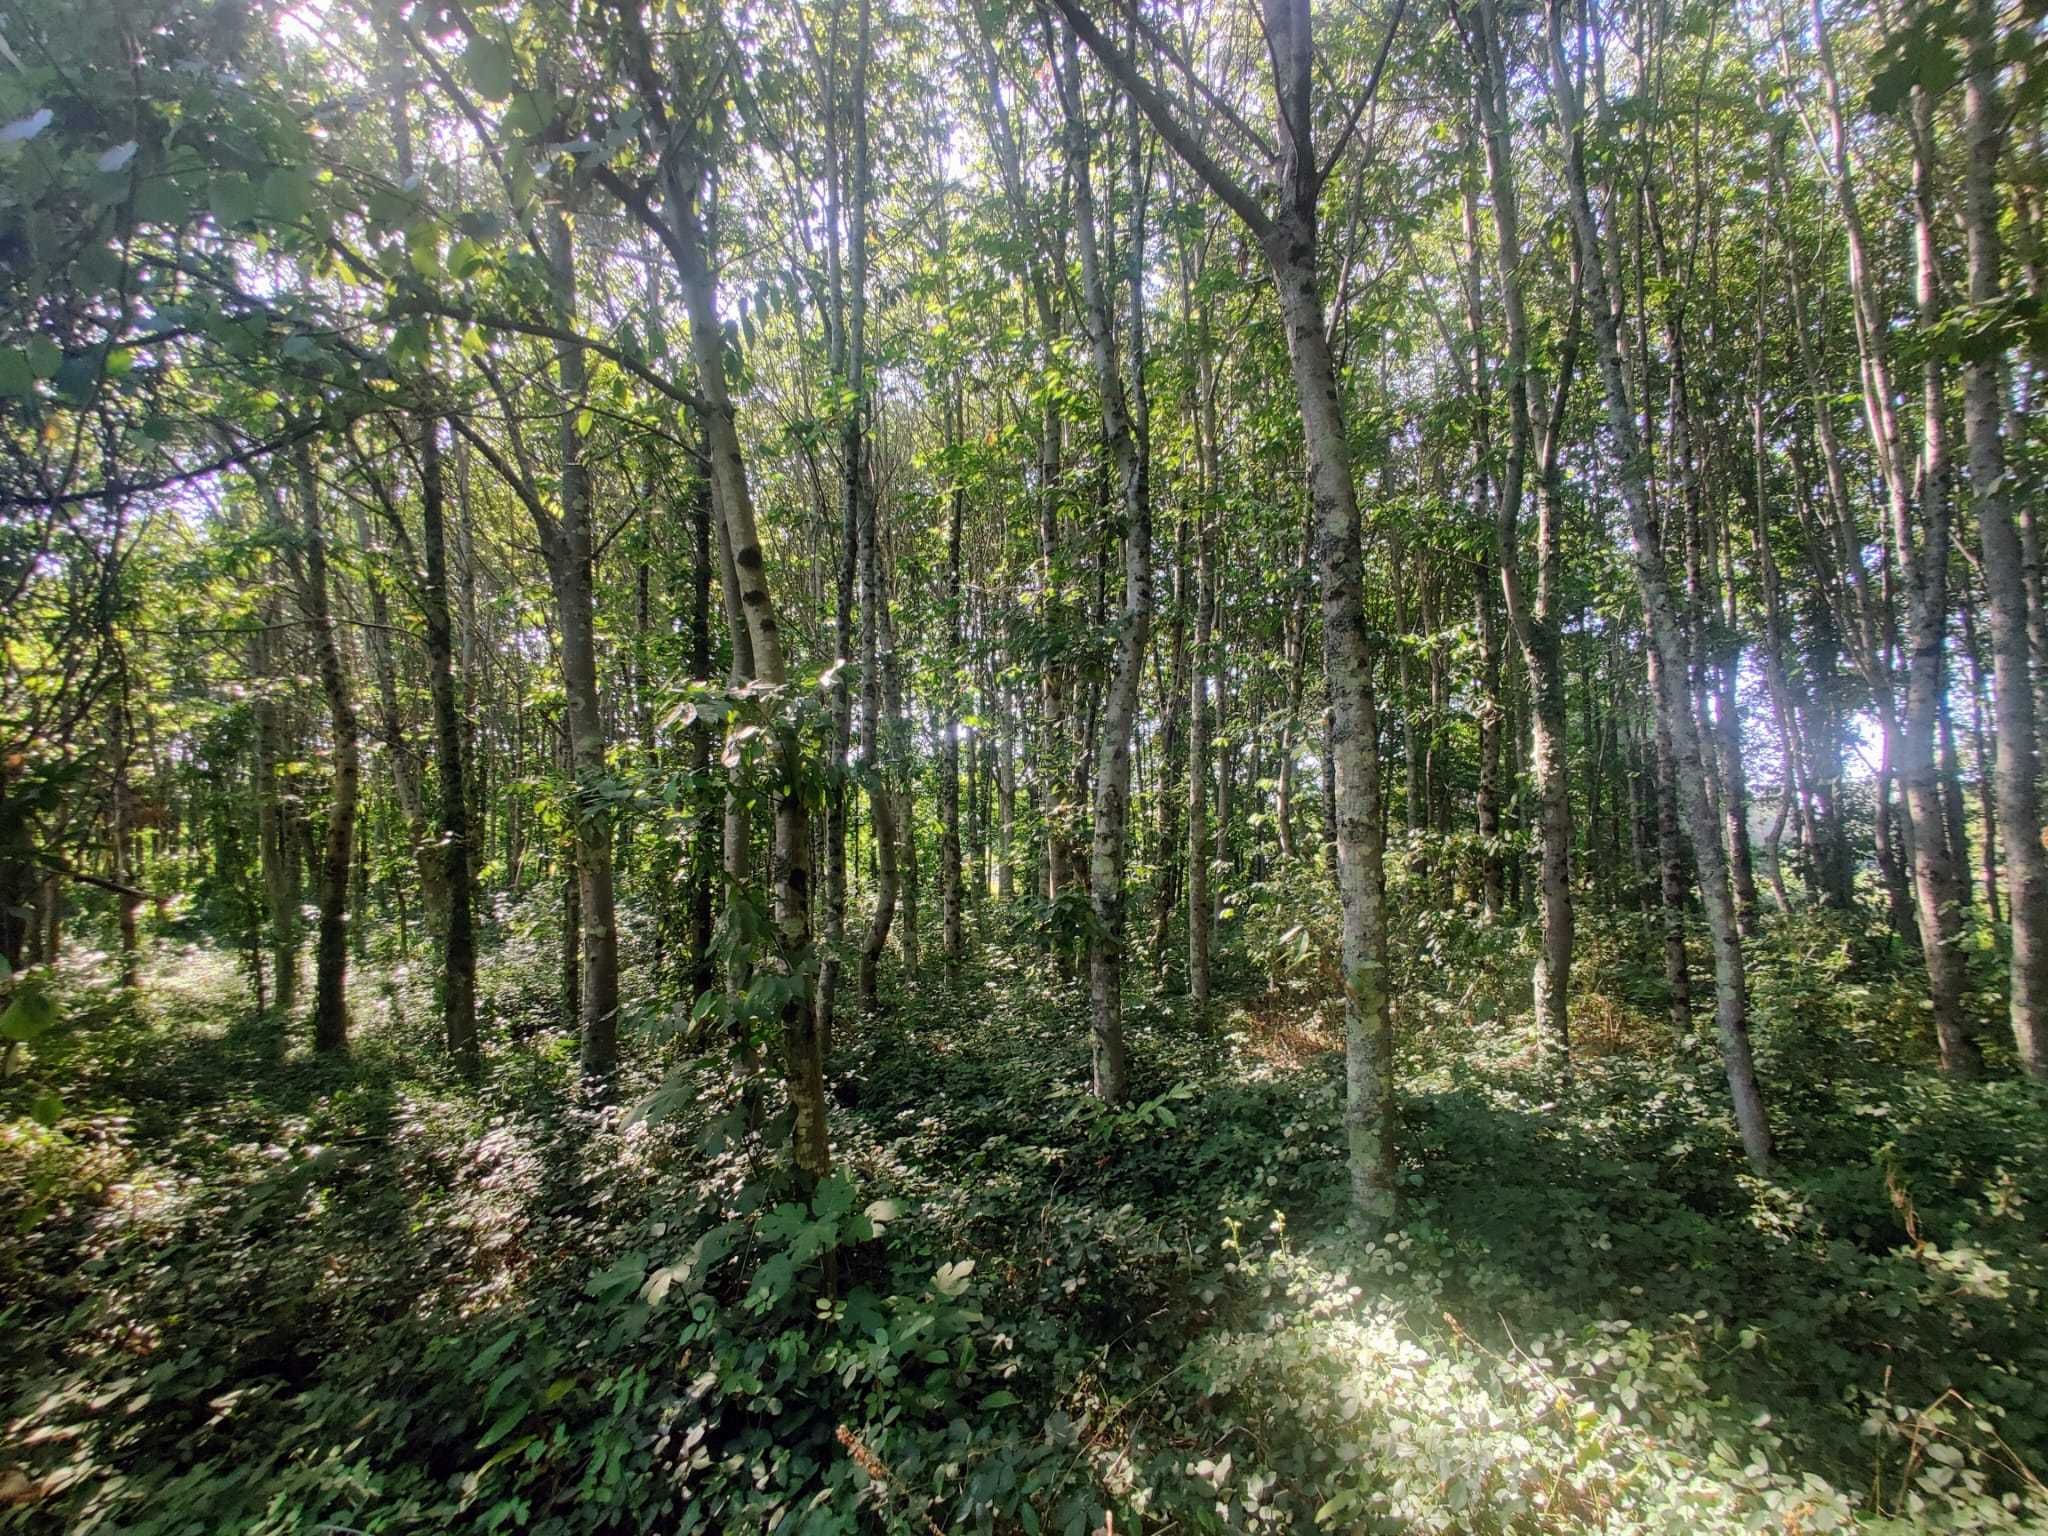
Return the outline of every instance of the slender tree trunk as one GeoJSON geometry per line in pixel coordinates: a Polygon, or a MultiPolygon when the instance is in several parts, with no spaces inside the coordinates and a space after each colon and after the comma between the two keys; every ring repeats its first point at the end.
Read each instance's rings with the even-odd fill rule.
{"type": "Polygon", "coordinates": [[[446,902],[442,927],[442,1001],[447,1049],[460,1070],[472,1073],[480,1062],[476,1006],[476,964],[468,790],[465,769],[465,746],[456,686],[445,524],[445,487],[438,418],[429,417],[422,423],[422,551],[425,563],[423,598],[430,688],[436,730],[443,896],[446,902]]]}
{"type": "Polygon", "coordinates": [[[1110,680],[1102,702],[1096,747],[1090,880],[1089,967],[1093,1090],[1104,1102],[1119,1103],[1128,1090],[1121,999],[1126,920],[1124,880],[1131,771],[1131,741],[1152,614],[1149,412],[1144,383],[1143,273],[1145,218],[1136,107],[1130,109],[1131,228],[1126,240],[1129,260],[1129,394],[1119,362],[1109,279],[1100,256],[1092,173],[1093,136],[1083,116],[1078,38],[1070,29],[1064,36],[1063,103],[1082,280],[1082,309],[1101,406],[1103,431],[1117,484],[1123,521],[1124,591],[1110,680]]]}
{"type": "MultiPolygon", "coordinates": [[[[591,484],[575,407],[585,391],[586,359],[581,343],[560,340],[555,347],[559,386],[569,406],[559,416],[559,509],[554,527],[541,530],[557,608],[575,814],[575,834],[583,933],[583,983],[580,989],[581,1062],[585,1074],[605,1078],[616,1068],[618,1052],[619,962],[610,820],[589,799],[606,769],[606,730],[597,672],[591,484]]],[[[567,213],[559,207],[547,211],[548,270],[556,313],[573,318],[576,305],[575,256],[567,213]]]]}
{"type": "Polygon", "coordinates": [[[1346,1035],[1346,1131],[1352,1206],[1362,1224],[1376,1229],[1392,1222],[1394,1202],[1394,1146],[1392,1024],[1387,977],[1377,711],[1364,618],[1360,519],[1337,371],[1325,324],[1317,261],[1317,205],[1321,184],[1311,140],[1314,49],[1308,0],[1268,0],[1265,20],[1273,71],[1285,181],[1278,212],[1270,215],[1212,161],[1131,61],[1115,49],[1073,0],[1054,0],[1064,16],[1176,151],[1254,233],[1270,267],[1281,310],[1304,431],[1322,596],[1325,665],[1331,700],[1329,759],[1334,772],[1331,807],[1340,898],[1346,1035]]]}
{"type": "Polygon", "coordinates": [[[1771,1132],[1755,1077],[1748,1036],[1746,976],[1732,890],[1706,782],[1688,687],[1690,660],[1671,592],[1647,484],[1648,462],[1637,433],[1619,341],[1619,312],[1612,299],[1580,153],[1581,91],[1565,53],[1563,0],[1550,0],[1548,45],[1552,93],[1566,141],[1565,174],[1570,215],[1584,253],[1596,356],[1606,397],[1608,426],[1619,463],[1620,490],[1630,521],[1637,584],[1658,663],[1655,681],[1661,715],[1669,731],[1677,786],[1692,836],[1694,856],[1714,949],[1717,1031],[1738,1127],[1750,1163],[1760,1172],[1768,1170],[1773,1156],[1771,1132]]]}
{"type": "Polygon", "coordinates": [[[1196,537],[1195,624],[1190,673],[1189,710],[1187,865],[1188,960],[1191,1013],[1200,1020],[1210,1004],[1214,903],[1211,887],[1212,852],[1209,797],[1213,755],[1213,715],[1209,690],[1215,666],[1216,542],[1213,504],[1219,489],[1208,477],[1216,468],[1213,348],[1198,341],[1202,396],[1200,460],[1202,477],[1196,537]]]}
{"type": "MultiPolygon", "coordinates": [[[[693,1007],[718,984],[714,951],[714,899],[719,863],[712,834],[712,729],[709,721],[699,717],[687,726],[692,772],[698,785],[690,839],[690,908],[691,998],[693,1007]]],[[[713,514],[710,478],[701,472],[693,476],[688,506],[692,544],[691,601],[689,613],[690,677],[705,685],[711,681],[710,592],[713,574],[711,542],[713,514]]],[[[697,437],[701,452],[705,438],[700,426],[697,437]]]]}
{"type": "Polygon", "coordinates": [[[1985,683],[1972,603],[1963,604],[1964,649],[1970,663],[1971,742],[1980,817],[1985,831],[1979,847],[1981,875],[1987,914],[1994,924],[2003,921],[1999,868],[1997,822],[1994,786],[1995,730],[1987,731],[1985,720],[1985,683]]]}
{"type": "MultiPolygon", "coordinates": [[[[133,753],[133,723],[126,666],[122,660],[109,714],[109,745],[112,770],[111,799],[111,878],[121,886],[133,887],[136,876],[135,827],[135,798],[130,769],[133,753]]],[[[121,989],[133,993],[140,988],[141,964],[137,898],[125,891],[116,895],[121,989]]]]}
{"type": "MultiPolygon", "coordinates": [[[[1655,762],[1654,785],[1659,877],[1659,904],[1663,936],[1663,968],[1669,1010],[1674,1030],[1683,1035],[1691,1031],[1691,989],[1685,935],[1685,914],[1689,890],[1681,838],[1675,762],[1671,735],[1660,709],[1655,722],[1655,762]]],[[[1649,657],[1653,709],[1658,708],[1660,664],[1654,654],[1649,657]]]]}
{"type": "Polygon", "coordinates": [[[319,883],[313,1040],[318,1050],[339,1051],[347,1047],[349,1022],[346,992],[348,961],[348,899],[359,790],[358,728],[331,609],[323,505],[310,449],[302,442],[294,456],[304,544],[304,608],[332,728],[333,773],[319,883]]]}
{"type": "Polygon", "coordinates": [[[255,711],[255,766],[258,818],[259,858],[267,907],[275,1008],[287,1017],[297,1005],[299,899],[293,878],[293,863],[288,853],[288,819],[281,804],[279,768],[284,751],[282,713],[276,693],[281,684],[275,653],[280,607],[274,596],[266,598],[259,612],[260,626],[252,642],[252,670],[259,680],[255,711]]]}
{"type": "MultiPolygon", "coordinates": [[[[2011,936],[2009,1019],[2022,1069],[2031,1077],[2048,1080],[2048,849],[2044,849],[2039,804],[2035,706],[2025,560],[2011,505],[2002,428],[2000,355],[1979,349],[1964,364],[1964,409],[1971,496],[1979,531],[1995,682],[1997,830],[2005,851],[2011,936]]],[[[1999,95],[1998,21],[1993,0],[1971,0],[1968,9],[1964,193],[1970,303],[1982,313],[2001,299],[2000,206],[1996,178],[2003,128],[1999,95]]]]}
{"type": "MultiPolygon", "coordinates": [[[[1944,380],[1940,359],[1931,355],[1924,361],[1920,525],[1916,542],[1906,495],[1894,494],[1893,560],[1907,597],[1907,686],[1898,769],[1906,807],[1917,916],[1943,1070],[1971,1078],[1981,1072],[1981,1053],[1965,1019],[1962,910],[1968,887],[1950,840],[1939,769],[1937,739],[1946,675],[1947,571],[1950,555],[1950,485],[1944,380]]],[[[1932,326],[1941,313],[1932,167],[1932,107],[1923,92],[1915,91],[1914,171],[1916,290],[1921,324],[1932,326]]]]}
{"type": "Polygon", "coordinates": [[[1189,667],[1187,611],[1192,579],[1187,553],[1190,519],[1182,517],[1176,531],[1176,553],[1173,565],[1172,630],[1167,669],[1161,677],[1155,657],[1155,677],[1159,698],[1158,769],[1153,797],[1155,812],[1155,872],[1151,968],[1156,986],[1163,989],[1167,978],[1169,941],[1181,894],[1181,866],[1185,851],[1185,837],[1181,823],[1186,807],[1186,736],[1184,715],[1189,667]]]}
{"type": "MultiPolygon", "coordinates": [[[[1887,343],[1893,320],[1872,272],[1849,160],[1849,138],[1822,0],[1813,0],[1814,32],[1832,141],[1829,165],[1848,239],[1849,279],[1858,348],[1860,382],[1872,447],[1887,490],[1891,567],[1905,589],[1908,607],[1905,703],[1896,721],[1885,707],[1887,769],[1897,770],[1906,805],[1913,905],[1902,910],[1901,871],[1886,828],[1880,826],[1879,857],[1885,868],[1895,928],[1917,928],[1926,969],[1935,1028],[1945,1070],[1968,1075],[1977,1071],[1978,1050],[1962,1019],[1961,883],[1944,828],[1935,750],[1946,619],[1946,568],[1949,556],[1949,478],[1940,358],[1930,354],[1923,364],[1923,432],[1919,475],[1920,529],[1914,529],[1914,487],[1893,392],[1887,343]],[[1917,907],[1916,922],[1902,920],[1917,907]]],[[[1916,306],[1922,326],[1931,326],[1941,314],[1932,178],[1931,105],[1916,86],[1911,102],[1916,306]]],[[[1886,815],[1885,775],[1880,775],[1879,817],[1886,815]]]]}
{"type": "Polygon", "coordinates": [[[914,990],[922,967],[920,917],[921,873],[916,834],[915,771],[905,738],[910,730],[905,712],[901,668],[894,623],[884,604],[883,625],[886,740],[890,743],[887,781],[896,814],[902,918],[899,936],[906,988],[914,990]]]}
{"type": "Polygon", "coordinates": [[[1571,806],[1565,750],[1567,704],[1555,610],[1561,569],[1560,420],[1576,362],[1582,301],[1577,252],[1573,261],[1571,311],[1559,359],[1554,405],[1545,373],[1533,363],[1529,345],[1507,69],[1494,0],[1478,0],[1471,46],[1480,65],[1477,95],[1495,230],[1495,268],[1504,311],[1511,431],[1496,508],[1495,527],[1504,607],[1523,662],[1531,706],[1531,768],[1537,804],[1540,849],[1539,896],[1541,937],[1533,988],[1537,1022],[1543,1035],[1569,1056],[1568,997],[1575,917],[1570,886],[1571,806]],[[1533,603],[1525,586],[1520,557],[1521,502],[1527,462],[1532,448],[1536,454],[1537,544],[1533,603]]]}
{"type": "Polygon", "coordinates": [[[870,487],[861,493],[860,547],[863,708],[861,770],[868,783],[876,872],[875,909],[866,934],[859,963],[858,991],[862,1008],[871,1012],[879,1007],[879,967],[894,921],[899,892],[898,828],[889,750],[884,681],[885,654],[881,642],[883,608],[888,600],[883,584],[875,501],[870,487]]]}
{"type": "MultiPolygon", "coordinates": [[[[679,164],[665,167],[670,218],[662,233],[675,259],[690,323],[689,338],[700,394],[705,398],[714,502],[730,546],[732,582],[752,653],[752,670],[764,683],[784,687],[789,677],[726,376],[725,343],[701,210],[702,186],[689,184],[679,164]]],[[[784,1076],[793,1111],[792,1153],[801,1180],[812,1185],[832,1172],[822,1054],[813,1002],[801,980],[810,961],[810,838],[800,739],[792,723],[776,726],[773,856],[774,914],[779,943],[776,961],[798,980],[782,1010],[784,1076]]]]}
{"type": "MultiPolygon", "coordinates": [[[[945,704],[940,761],[938,766],[941,831],[940,868],[943,961],[947,986],[958,987],[964,950],[963,891],[960,799],[960,679],[965,665],[962,563],[962,530],[965,502],[965,484],[957,479],[949,495],[946,542],[947,676],[943,686],[945,704]]],[[[949,418],[951,444],[957,449],[962,436],[962,404],[956,388],[949,418]]]]}

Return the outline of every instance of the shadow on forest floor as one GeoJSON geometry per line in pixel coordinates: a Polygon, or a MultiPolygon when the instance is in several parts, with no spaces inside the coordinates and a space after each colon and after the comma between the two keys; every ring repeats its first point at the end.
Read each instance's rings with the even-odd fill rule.
{"type": "MultiPolygon", "coordinates": [[[[901,1300],[944,1264],[973,1260],[976,1352],[1047,1453],[1098,1502],[1225,1510],[1240,1525],[1375,1521],[1456,1530],[1473,1508],[1501,1529],[1644,1528],[1766,1511],[1808,1530],[1854,1508],[1987,1530],[2044,1472],[2048,1347],[2038,1328],[2048,1135],[2038,1094],[2017,1082],[1961,1087],[1900,1070],[1840,1019],[1782,1007],[1758,1031],[1787,1157],[1774,1181],[1744,1172],[1709,1053],[1619,1027],[1567,1085],[1536,1063],[1518,1030],[1417,994],[1403,1000],[1402,1227],[1368,1242],[1345,1225],[1339,1042],[1315,999],[1274,993],[1225,1001],[1207,1029],[1155,999],[1131,998],[1132,1101],[1112,1110],[1088,1098],[1084,1000],[1058,977],[973,974],[958,996],[932,990],[848,1031],[832,1070],[834,1155],[852,1186],[902,1207],[888,1238],[843,1255],[841,1290],[901,1300]]],[[[644,1045],[611,1107],[577,1090],[567,1034],[544,1027],[497,1040],[481,1092],[440,1073],[417,978],[366,968],[355,1050],[321,1059],[251,1012],[226,959],[200,951],[166,967],[142,1010],[92,1000],[49,1065],[82,1113],[46,1152],[60,1203],[5,1259],[13,1434],[82,1449],[36,1460],[52,1500],[77,1487],[82,1509],[131,1510],[167,1477],[228,1478],[255,1509],[292,1467],[325,1465],[372,1414],[391,1447],[366,1453],[378,1479],[442,1488],[490,1460],[511,1361],[576,1438],[622,1411],[584,1403],[583,1372],[645,1368],[627,1306],[648,1267],[778,1197],[773,1164],[744,1135],[731,1073],[687,1075],[668,1124],[636,1128],[621,1113],[660,1076],[644,1045]]],[[[737,1422],[804,1445],[870,1413],[856,1392],[819,1384],[799,1432],[795,1397],[772,1387],[737,1422]]],[[[736,1350],[754,1312],[756,1256],[733,1271],[712,1342],[736,1350]]],[[[895,1398],[899,1435],[943,1435],[960,1414],[1003,1436],[972,1397],[925,1424],[913,1398],[895,1398]]],[[[328,1471],[303,1508],[353,1512],[362,1496],[328,1471]]],[[[447,1523],[469,1504],[425,1501],[447,1523]]]]}

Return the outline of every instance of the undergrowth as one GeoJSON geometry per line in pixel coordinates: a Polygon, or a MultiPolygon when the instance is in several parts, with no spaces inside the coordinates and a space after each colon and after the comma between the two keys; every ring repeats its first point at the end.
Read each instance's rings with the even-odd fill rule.
{"type": "Polygon", "coordinates": [[[10,1084],[0,1127],[1,1528],[87,1532],[1168,1531],[1995,1530],[2039,1527],[2048,1508],[2048,1340],[2042,1331],[2048,1106],[2019,1081],[1954,1086],[1929,1072],[1918,1014],[1853,935],[1814,918],[1782,918],[1756,950],[1757,1048],[1785,1158],[1771,1182],[1745,1173],[1708,1042],[1672,1039],[1640,981],[1646,939],[1626,916],[1587,924],[1569,1078],[1542,1057],[1523,1023],[1527,932],[1451,911],[1409,927],[1400,953],[1403,1225],[1373,1242],[1344,1225],[1338,1036],[1313,960],[1316,917],[1252,901],[1234,949],[1238,992],[1201,1028],[1172,1000],[1131,997],[1132,1102],[1112,1111],[1086,1098],[1085,1002],[1054,964],[992,945],[953,995],[931,981],[852,1034],[833,1064],[835,1176],[801,1200],[775,1157],[777,1097],[650,1029],[609,1098],[585,1091],[554,1005],[549,947],[513,936],[485,967],[491,1055],[481,1090],[439,1072],[427,977],[388,960],[365,969],[352,1057],[321,1061],[251,1009],[230,961],[205,947],[163,956],[139,1000],[108,995],[83,968],[63,979],[63,1027],[38,1045],[37,1081],[61,1092],[61,1118],[10,1084]]]}

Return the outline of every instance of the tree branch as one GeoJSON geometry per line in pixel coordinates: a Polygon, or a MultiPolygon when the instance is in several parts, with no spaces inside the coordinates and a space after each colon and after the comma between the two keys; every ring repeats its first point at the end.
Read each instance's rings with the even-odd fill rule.
{"type": "Polygon", "coordinates": [[[1144,113],[1165,141],[1263,243],[1273,230],[1273,219],[1248,191],[1207,153],[1186,125],[1175,114],[1171,104],[1145,80],[1130,57],[1111,44],[1077,0],[1051,0],[1075,34],[1144,113]]]}

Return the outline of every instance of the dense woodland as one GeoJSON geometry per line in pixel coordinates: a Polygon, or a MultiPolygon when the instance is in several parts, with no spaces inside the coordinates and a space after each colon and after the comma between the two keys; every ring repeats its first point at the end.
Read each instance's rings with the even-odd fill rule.
{"type": "Polygon", "coordinates": [[[2048,561],[2048,53],[2032,0],[72,0],[3,0],[0,34],[0,1529],[80,1532],[2003,1531],[2048,1523],[2048,1024],[2048,561]]]}

